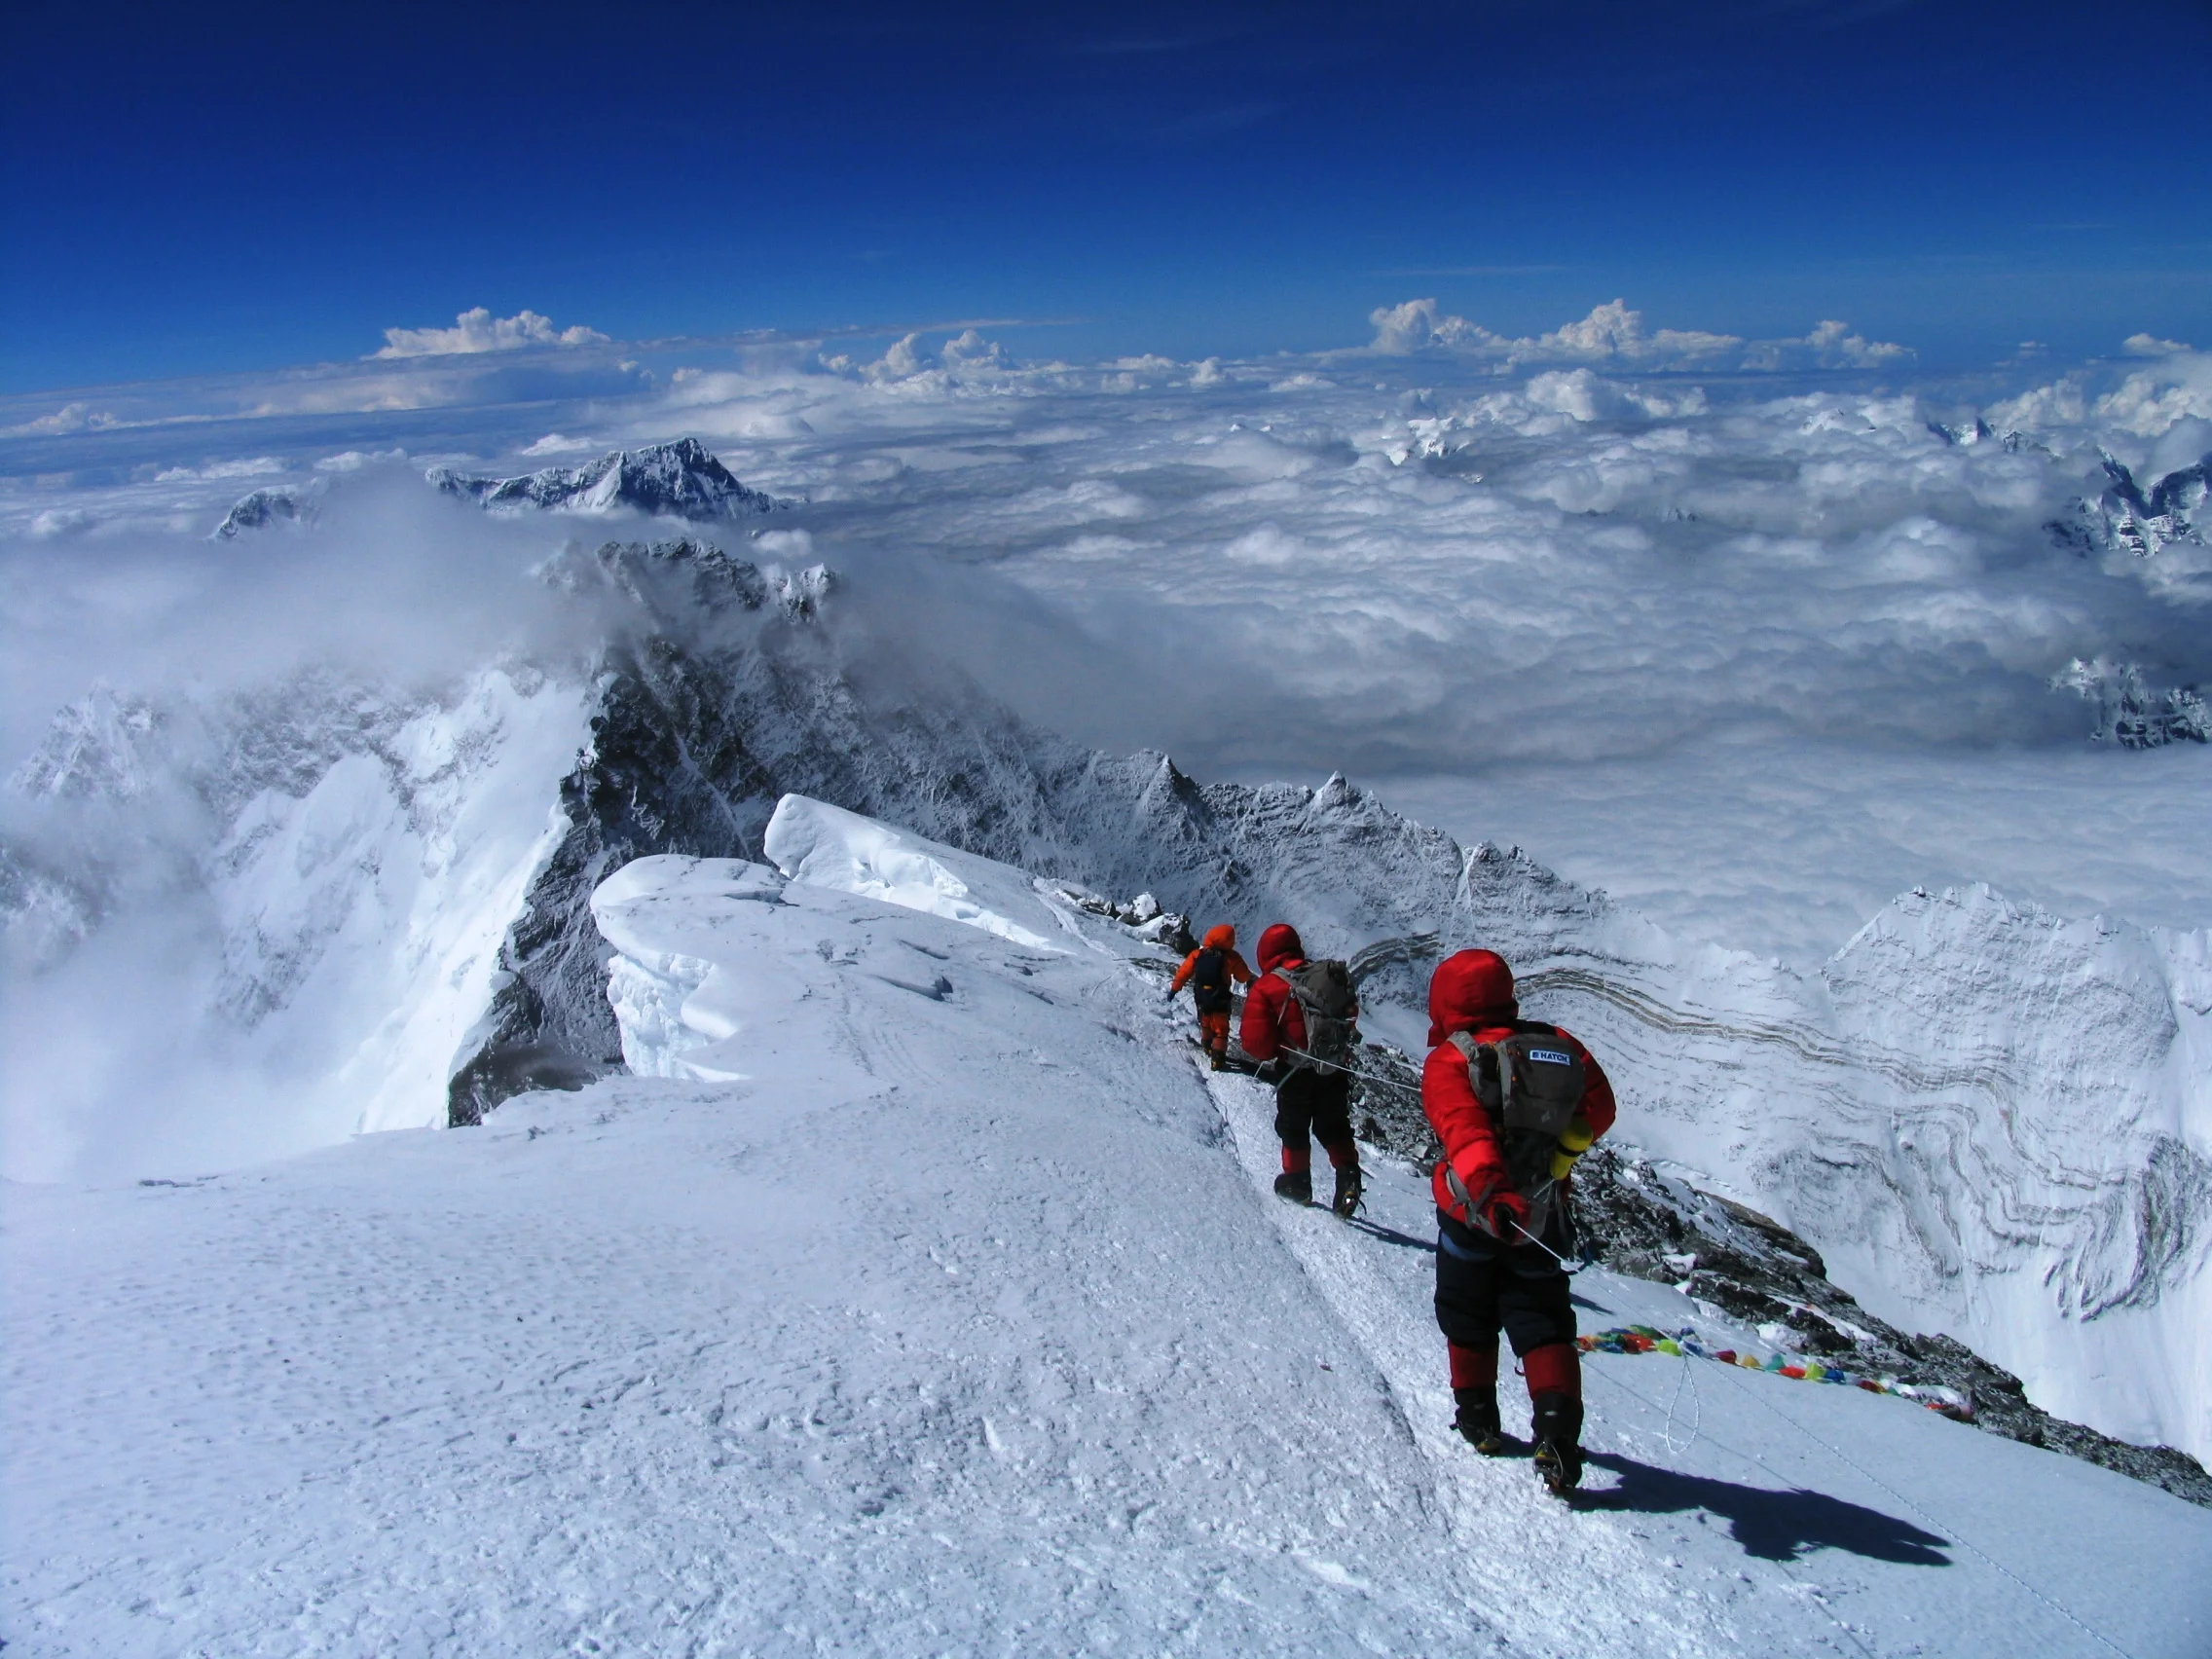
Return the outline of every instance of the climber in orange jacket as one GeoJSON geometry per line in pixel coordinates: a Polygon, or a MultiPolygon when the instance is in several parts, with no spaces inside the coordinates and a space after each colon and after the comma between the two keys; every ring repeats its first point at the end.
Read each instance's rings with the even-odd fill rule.
{"type": "Polygon", "coordinates": [[[1189,954],[1171,980],[1169,996],[1178,995],[1188,982],[1193,988],[1202,1048],[1209,1052],[1212,1070],[1221,1071],[1226,1064],[1233,985],[1248,985],[1254,977],[1237,950],[1235,927],[1224,923],[1208,930],[1199,948],[1189,954]]]}
{"type": "Polygon", "coordinates": [[[1575,1160],[1613,1124],[1617,1105],[1599,1063],[1577,1040],[1557,1026],[1520,1019],[1512,974],[1503,960],[1488,950],[1462,950],[1438,965],[1429,987],[1430,1050],[1422,1072],[1422,1106],[1445,1153],[1431,1179],[1440,1218],[1435,1310],[1447,1344],[1458,1431],[1479,1451],[1494,1456],[1512,1448],[1502,1431],[1495,1389],[1501,1330],[1520,1361],[1530,1398],[1537,1468],[1556,1493],[1571,1489],[1581,1476],[1581,1378],[1568,1278],[1563,1263],[1575,1249],[1565,1197],[1575,1160]]]}

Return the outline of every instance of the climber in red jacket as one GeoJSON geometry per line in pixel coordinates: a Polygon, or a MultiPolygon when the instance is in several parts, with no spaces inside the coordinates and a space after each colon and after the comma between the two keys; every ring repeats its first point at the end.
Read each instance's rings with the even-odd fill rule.
{"type": "MultiPolygon", "coordinates": [[[[1326,975],[1309,974],[1303,943],[1291,926],[1279,922],[1264,930],[1255,948],[1261,973],[1248,991],[1238,1036],[1245,1051],[1262,1065],[1261,1079],[1277,1082],[1275,1126],[1281,1145],[1282,1172],[1273,1183],[1276,1195],[1298,1203],[1311,1203],[1310,1135],[1322,1143],[1337,1176],[1331,1208],[1347,1219],[1359,1208],[1363,1176],[1349,1121],[1350,1073],[1343,1067],[1316,1060],[1305,1005],[1315,988],[1327,996],[1326,975]],[[1293,988],[1292,979],[1314,982],[1305,999],[1293,988]]],[[[1316,1010],[1316,1021],[1336,1028],[1330,1047],[1356,1040],[1357,1003],[1341,964],[1317,964],[1336,977],[1335,1011],[1316,1010]]]]}
{"type": "Polygon", "coordinates": [[[1173,998],[1188,982],[1192,985],[1202,1048],[1209,1053],[1212,1070],[1220,1071],[1226,1067],[1233,985],[1249,985],[1253,976],[1236,948],[1235,928],[1221,923],[1208,931],[1199,948],[1191,952],[1171,979],[1168,995],[1173,998]]]}
{"type": "Polygon", "coordinates": [[[1440,1229],[1434,1309],[1447,1342],[1458,1431],[1479,1451],[1495,1456],[1513,1448],[1501,1428],[1495,1388],[1501,1329],[1521,1363],[1530,1398],[1536,1465],[1554,1491],[1566,1492],[1580,1480],[1581,1375],[1566,1262],[1574,1252],[1567,1191],[1574,1161],[1615,1122],[1615,1100],[1604,1071],[1579,1042],[1556,1026],[1520,1019],[1512,974],[1503,960],[1488,950],[1462,950],[1438,965],[1429,987],[1430,1050],[1422,1073],[1422,1104],[1445,1153],[1432,1177],[1440,1229]]]}

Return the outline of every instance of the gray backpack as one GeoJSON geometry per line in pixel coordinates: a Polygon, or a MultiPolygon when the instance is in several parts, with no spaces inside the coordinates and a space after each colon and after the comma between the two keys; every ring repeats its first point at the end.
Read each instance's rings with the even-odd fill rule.
{"type": "Polygon", "coordinates": [[[1338,960],[1309,961],[1296,968],[1277,968],[1275,972],[1289,987],[1302,1013],[1307,1034],[1306,1058],[1294,1057],[1299,1066],[1309,1066],[1325,1075],[1348,1069],[1360,1042],[1356,1021],[1357,995],[1346,963],[1338,960]]]}
{"type": "Polygon", "coordinates": [[[1541,1234],[1555,1195],[1550,1163],[1561,1137],[1580,1106],[1587,1084],[1587,1069],[1571,1045],[1562,1040],[1556,1026],[1521,1020],[1511,1035],[1493,1043],[1479,1043],[1467,1032],[1455,1033],[1447,1040],[1466,1056],[1476,1095],[1490,1117],[1516,1189],[1531,1202],[1531,1234],[1541,1234]]]}

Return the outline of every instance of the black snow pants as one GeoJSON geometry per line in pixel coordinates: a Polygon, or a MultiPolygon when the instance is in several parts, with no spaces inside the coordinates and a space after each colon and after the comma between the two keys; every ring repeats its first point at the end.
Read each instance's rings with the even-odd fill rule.
{"type": "MultiPolygon", "coordinates": [[[[1568,1276],[1558,1261],[1533,1244],[1505,1245],[1487,1234],[1464,1226],[1440,1212],[1435,1309],[1438,1323],[1449,1344],[1474,1349],[1494,1348],[1501,1329],[1516,1356],[1555,1343],[1571,1343],[1576,1335],[1568,1276]]],[[[1556,1211],[1543,1242],[1570,1257],[1572,1239],[1556,1211]]]]}
{"type": "Polygon", "coordinates": [[[1309,1148],[1309,1132],[1326,1148],[1346,1148],[1353,1141],[1348,1113],[1351,1077],[1342,1070],[1325,1075],[1310,1067],[1302,1067],[1286,1076],[1277,1087],[1275,1129],[1283,1146],[1302,1152],[1309,1148]]]}

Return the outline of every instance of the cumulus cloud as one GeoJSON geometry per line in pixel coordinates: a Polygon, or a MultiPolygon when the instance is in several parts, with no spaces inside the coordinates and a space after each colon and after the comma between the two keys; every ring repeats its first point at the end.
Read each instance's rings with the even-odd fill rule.
{"type": "MultiPolygon", "coordinates": [[[[1519,398],[1530,409],[1564,415],[1581,423],[1608,419],[1662,418],[1704,410],[1704,394],[1694,387],[1678,397],[1665,397],[1596,375],[1588,367],[1571,370],[1553,370],[1534,376],[1520,389],[1519,398]]],[[[1508,406],[1502,400],[1495,407],[1501,410],[1508,406]]]]}
{"type": "MultiPolygon", "coordinates": [[[[2072,424],[2050,446],[1957,439],[1962,411],[1905,390],[1874,395],[1810,373],[1746,385],[1645,373],[1661,335],[1620,308],[1531,339],[1550,352],[1518,377],[1494,372],[1498,356],[1182,362],[1155,354],[1091,365],[1078,372],[1007,365],[1006,354],[966,330],[903,338],[822,374],[785,360],[440,416],[434,442],[486,457],[552,453],[580,433],[608,447],[702,432],[746,482],[818,503],[732,548],[792,565],[829,563],[880,636],[927,649],[980,679],[1034,724],[1114,748],[1159,745],[1200,775],[1454,775],[1492,803],[1539,791],[1528,778],[1681,776],[1679,756],[1717,751],[1726,758],[1680,791],[1706,871],[1735,853],[1725,827],[1754,823],[1770,847],[1731,880],[1796,905],[1837,838],[1798,843],[1775,827],[1771,780],[1879,778],[1882,803],[1947,797],[1965,756],[2094,756],[2085,742],[2091,713],[2047,681],[2075,658],[2139,662],[2159,685],[2212,682],[2204,627],[2212,570],[2182,546],[2152,559],[2084,560],[2052,544],[2043,525],[2094,488],[2097,447],[2181,458],[2212,445],[2189,416],[2131,440],[2207,394],[2192,355],[2092,367],[2041,389],[2072,424]]],[[[282,674],[305,658],[419,684],[560,620],[517,620],[543,597],[520,575],[574,527],[448,512],[407,471],[351,450],[329,512],[297,535],[203,544],[207,513],[174,535],[143,527],[191,492],[155,471],[189,470],[226,501],[240,493],[212,476],[224,464],[324,454],[329,422],[259,427],[211,460],[205,426],[132,439],[149,463],[123,483],[28,482],[0,501],[0,717],[24,741],[95,675],[154,688],[184,677],[282,674]]],[[[1647,823],[1589,792],[1591,839],[1657,855],[1647,823]]],[[[347,373],[356,382],[387,375],[486,381],[482,360],[347,373]]],[[[1478,804],[1451,826],[1478,835],[1518,828],[1502,804],[1478,804]]],[[[1833,325],[1794,343],[1808,367],[1857,337],[1833,325]]],[[[1402,328],[1473,337],[1418,307],[1402,328]]],[[[347,442],[390,441],[378,422],[346,422],[347,442]]]]}
{"type": "Polygon", "coordinates": [[[1437,349],[1497,360],[1504,364],[1572,361],[1619,361],[1647,366],[1685,365],[1714,360],[1745,344],[1737,336],[1675,329],[1646,330],[1642,313],[1617,300],[1598,306],[1586,316],[1539,336],[1508,338],[1459,316],[1441,313],[1433,297],[1377,309],[1369,317],[1376,331],[1372,349],[1391,355],[1437,349]]]}
{"type": "Polygon", "coordinates": [[[196,465],[173,466],[157,471],[155,482],[166,483],[238,480],[276,475],[286,471],[286,464],[276,457],[262,456],[248,458],[208,461],[196,465]]]}
{"type": "Polygon", "coordinates": [[[316,470],[329,473],[347,473],[357,472],[373,466],[405,461],[408,455],[404,448],[395,447],[379,451],[349,450],[318,459],[314,463],[316,470]]]}
{"type": "Polygon", "coordinates": [[[1821,321],[1801,342],[1777,342],[1776,346],[1786,348],[1801,344],[1810,350],[1816,359],[1823,367],[1869,367],[1904,361],[1914,355],[1910,349],[1894,343],[1874,342],[1850,331],[1848,323],[1836,320],[1821,321]]]}
{"type": "Polygon", "coordinates": [[[1585,358],[1598,361],[1615,359],[1636,362],[1667,360],[1690,361],[1713,358],[1744,344],[1738,336],[1669,329],[1646,333],[1641,313],[1617,300],[1595,308],[1586,317],[1539,337],[1523,356],[1585,358]]]}
{"type": "Polygon", "coordinates": [[[1776,340],[1750,340],[1731,334],[1646,326],[1643,313],[1618,299],[1596,307],[1588,315],[1537,336],[1507,337],[1440,309],[1432,297],[1376,309],[1369,316],[1376,333],[1369,350],[1393,356],[1434,350],[1512,368],[1529,364],[1578,363],[1652,369],[1734,368],[1773,372],[1798,368],[1862,368],[1900,364],[1912,358],[1909,347],[1867,339],[1841,321],[1822,320],[1806,336],[1776,340]]]}
{"type": "Polygon", "coordinates": [[[0,437],[19,437],[66,434],[89,430],[97,430],[119,424],[111,413],[94,409],[86,402],[72,402],[55,411],[17,424],[0,427],[0,437]]]}
{"type": "MultiPolygon", "coordinates": [[[[1017,378],[1038,379],[1036,368],[1024,371],[1000,343],[988,340],[975,327],[967,327],[935,346],[929,344],[922,331],[909,332],[893,343],[879,359],[864,360],[842,352],[819,356],[819,367],[836,375],[920,394],[975,386],[1004,387],[1017,378]]],[[[1062,365],[1041,365],[1049,372],[1062,365]]]]}
{"type": "Polygon", "coordinates": [[[2116,450],[2141,455],[2141,445],[2125,440],[2155,440],[2189,420],[2212,418],[2212,354],[2182,351],[2131,372],[2100,394],[2090,371],[2080,370],[1993,405],[1986,415],[1993,426],[2058,438],[2083,437],[2094,431],[2116,450]]]}
{"type": "Polygon", "coordinates": [[[1435,298],[1413,299],[1392,307],[1379,307],[1369,314],[1375,332],[1372,350],[1390,354],[1402,354],[1434,347],[1485,350],[1504,343],[1499,336],[1460,316],[1441,313],[1435,298]]]}
{"type": "Polygon", "coordinates": [[[2191,352],[2194,349],[2186,343],[2155,337],[2147,332],[2139,332],[2128,337],[2123,343],[2123,350],[2130,355],[2143,356],[2165,356],[2191,352]]]}
{"type": "Polygon", "coordinates": [[[88,510],[81,508],[48,508],[37,513],[30,523],[30,534],[37,538],[50,539],[80,535],[92,529],[96,521],[88,510]]]}
{"type": "Polygon", "coordinates": [[[519,455],[532,458],[583,452],[606,447],[592,439],[572,437],[557,432],[545,434],[518,451],[519,455]]]}
{"type": "Polygon", "coordinates": [[[608,343],[608,337],[584,325],[557,328],[550,318],[526,309],[511,317],[496,318],[485,306],[460,313],[452,328],[386,328],[386,346],[370,355],[374,358],[400,358],[434,355],[472,354],[538,347],[576,347],[608,343]]]}

